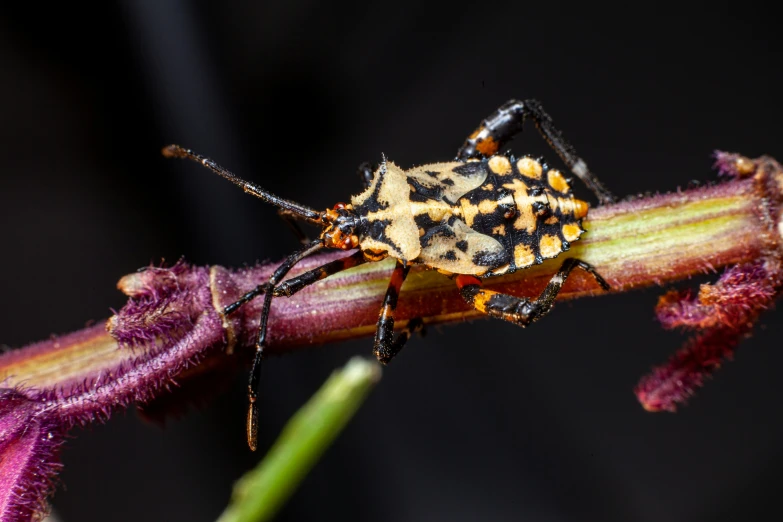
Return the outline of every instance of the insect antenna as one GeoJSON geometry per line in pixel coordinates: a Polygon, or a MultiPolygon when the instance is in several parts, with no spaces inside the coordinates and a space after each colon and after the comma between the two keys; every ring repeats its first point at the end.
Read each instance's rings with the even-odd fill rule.
{"type": "Polygon", "coordinates": [[[321,212],[315,210],[295,202],[281,198],[252,183],[242,179],[210,159],[178,145],[172,144],[162,148],[162,154],[168,158],[187,158],[199,163],[243,189],[247,193],[289,212],[297,215],[308,221],[321,224],[321,212]]]}

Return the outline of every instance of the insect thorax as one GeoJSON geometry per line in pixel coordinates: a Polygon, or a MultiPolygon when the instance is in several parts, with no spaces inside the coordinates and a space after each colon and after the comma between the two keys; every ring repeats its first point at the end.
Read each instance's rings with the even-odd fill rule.
{"type": "Polygon", "coordinates": [[[559,171],[529,157],[517,160],[504,156],[494,156],[485,161],[451,162],[424,165],[405,171],[389,161],[376,171],[373,181],[366,191],[352,198],[352,204],[359,220],[357,231],[361,249],[376,253],[384,253],[406,262],[426,265],[446,272],[487,276],[511,272],[557,256],[582,234],[581,220],[587,213],[587,203],[573,198],[567,181],[559,171]]]}

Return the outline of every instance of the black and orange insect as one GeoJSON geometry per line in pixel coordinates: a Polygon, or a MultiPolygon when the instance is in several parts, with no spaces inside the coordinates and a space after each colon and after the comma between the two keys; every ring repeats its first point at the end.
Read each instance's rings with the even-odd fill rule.
{"type": "Polygon", "coordinates": [[[564,252],[584,232],[580,223],[587,213],[589,204],[573,197],[567,177],[537,158],[498,154],[499,148],[521,130],[526,117],[532,118],[541,134],[575,175],[584,181],[602,203],[614,200],[554,126],[551,119],[538,102],[510,100],[487,118],[460,148],[454,161],[429,164],[405,170],[385,159],[376,169],[366,164],[360,167],[367,188],[348,203],[339,203],[322,212],[276,196],[226,170],[210,159],[173,144],[162,149],[165,156],[193,159],[242,188],[246,192],[278,207],[283,217],[303,220],[324,227],[320,236],[287,257],[267,282],[249,291],[221,312],[228,315],[255,297],[264,296],[255,355],[249,379],[247,432],[250,449],[257,449],[257,419],[256,392],[260,363],[265,349],[271,298],[290,295],[328,276],[366,262],[376,262],[391,256],[397,260],[379,315],[373,348],[376,357],[384,364],[389,362],[423,323],[419,320],[410,320],[406,328],[394,336],[394,317],[399,291],[412,265],[424,265],[454,278],[464,300],[487,315],[525,326],[547,314],[570,271],[577,267],[590,273],[601,287],[608,289],[608,283],[588,264],[573,258],[566,259],[538,298],[531,300],[482,289],[482,279],[523,269],[564,252]],[[325,248],[348,250],[358,249],[355,253],[284,281],[284,277],[298,261],[325,248]]]}

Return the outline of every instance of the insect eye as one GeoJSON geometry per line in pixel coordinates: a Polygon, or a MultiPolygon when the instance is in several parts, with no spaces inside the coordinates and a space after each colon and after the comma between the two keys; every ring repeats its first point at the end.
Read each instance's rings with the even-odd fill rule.
{"type": "Polygon", "coordinates": [[[341,202],[339,202],[335,204],[333,208],[335,210],[340,210],[345,208],[346,206],[346,204],[341,202]]]}

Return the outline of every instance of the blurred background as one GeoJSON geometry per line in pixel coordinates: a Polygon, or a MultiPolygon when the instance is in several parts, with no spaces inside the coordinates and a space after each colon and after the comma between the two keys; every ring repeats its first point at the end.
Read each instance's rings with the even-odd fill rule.
{"type": "MultiPolygon", "coordinates": [[[[449,159],[480,120],[509,98],[538,98],[603,182],[618,195],[668,190],[713,178],[711,153],[716,149],[783,158],[781,44],[775,16],[746,4],[688,12],[640,5],[632,10],[599,12],[590,3],[575,11],[561,2],[495,2],[443,9],[421,3],[363,2],[337,8],[326,2],[142,2],[103,2],[89,8],[73,4],[5,3],[0,10],[0,227],[1,343],[15,347],[105,319],[125,301],[114,285],[121,275],[162,259],[234,266],[282,258],[297,242],[273,210],[198,166],[162,159],[159,148],[172,141],[191,147],[278,194],[323,209],[359,190],[356,165],[384,154],[403,167],[449,159]]],[[[652,310],[663,288],[559,304],[553,314],[529,330],[485,320],[430,329],[426,338],[412,340],[355,418],[280,514],[279,520],[347,520],[725,521],[758,517],[778,511],[783,461],[780,375],[782,329],[774,311],[690,405],[674,415],[645,413],[631,392],[639,377],[678,349],[684,338],[659,328],[652,310]]],[[[249,453],[244,442],[244,374],[205,408],[160,427],[140,420],[134,410],[117,413],[107,424],[76,432],[62,456],[66,468],[53,503],[62,521],[214,520],[227,503],[233,481],[264,455],[249,453]]],[[[287,418],[352,354],[371,352],[366,339],[269,358],[262,379],[262,450],[272,442],[287,418]]],[[[532,126],[510,146],[517,153],[543,153],[556,162],[532,126]]],[[[577,195],[595,201],[583,186],[576,185],[577,195]]]]}

